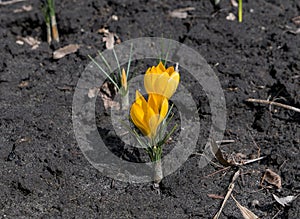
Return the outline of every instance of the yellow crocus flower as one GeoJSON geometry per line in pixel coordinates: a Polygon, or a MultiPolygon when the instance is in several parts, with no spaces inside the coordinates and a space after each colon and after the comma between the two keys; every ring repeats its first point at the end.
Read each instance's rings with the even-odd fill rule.
{"type": "Polygon", "coordinates": [[[133,122],[139,129],[143,134],[151,139],[152,139],[156,136],[157,128],[158,128],[160,124],[166,116],[168,111],[168,100],[164,97],[160,95],[154,94],[149,94],[147,102],[144,97],[141,95],[139,91],[136,91],[136,99],[134,103],[132,105],[130,111],[130,115],[133,122]]]}
{"type": "Polygon", "coordinates": [[[175,71],[173,66],[170,67],[166,69],[164,65],[163,65],[161,61],[156,67],[154,66],[148,69],[144,77],[144,85],[147,92],[149,94],[153,93],[161,95],[167,98],[168,100],[173,95],[177,88],[179,83],[180,77],[179,72],[175,71]]]}

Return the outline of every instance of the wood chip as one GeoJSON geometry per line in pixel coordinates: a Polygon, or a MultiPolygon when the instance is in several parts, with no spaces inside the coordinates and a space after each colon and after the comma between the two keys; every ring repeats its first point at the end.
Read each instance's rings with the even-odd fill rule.
{"type": "Polygon", "coordinates": [[[188,13],[186,12],[191,11],[196,9],[193,7],[187,7],[185,8],[181,8],[174,10],[170,12],[169,11],[169,16],[172,17],[177,18],[184,19],[188,17],[188,13]]]}
{"type": "Polygon", "coordinates": [[[97,32],[103,34],[109,34],[110,33],[108,29],[104,28],[99,29],[97,32]]]}
{"type": "Polygon", "coordinates": [[[20,41],[22,41],[31,46],[32,51],[33,50],[37,49],[39,45],[41,42],[38,40],[30,36],[25,37],[17,36],[17,39],[16,44],[17,42],[20,46],[21,45],[20,41]]]}
{"type": "Polygon", "coordinates": [[[231,3],[233,7],[238,7],[238,4],[236,0],[231,0],[231,3]]]}
{"type": "Polygon", "coordinates": [[[233,195],[231,195],[231,196],[235,202],[237,206],[240,210],[242,214],[244,219],[257,219],[260,218],[251,211],[250,210],[243,206],[235,199],[233,195]]]}
{"type": "Polygon", "coordinates": [[[71,44],[69,45],[68,45],[57,50],[53,52],[53,59],[58,59],[62,58],[67,55],[70,54],[74,53],[79,49],[79,45],[77,44],[71,44]]]}
{"type": "Polygon", "coordinates": [[[109,49],[109,50],[114,48],[115,41],[114,36],[116,36],[112,33],[108,33],[107,35],[103,37],[103,42],[106,42],[106,44],[105,44],[107,49],[109,49]]]}
{"type": "Polygon", "coordinates": [[[232,21],[236,20],[236,17],[233,13],[229,13],[227,17],[226,16],[226,20],[228,20],[232,21]]]}
{"type": "Polygon", "coordinates": [[[207,194],[208,197],[215,199],[224,199],[224,196],[222,196],[215,194],[207,194]]]}
{"type": "Polygon", "coordinates": [[[16,40],[16,43],[19,45],[24,45],[24,41],[20,40],[16,40]]]}
{"type": "Polygon", "coordinates": [[[183,19],[187,18],[188,14],[187,12],[182,12],[178,11],[174,10],[176,11],[172,11],[169,13],[170,17],[176,18],[183,19]]]}
{"type": "Polygon", "coordinates": [[[18,144],[26,142],[30,142],[31,140],[31,138],[29,137],[23,137],[19,139],[15,142],[18,144]]]}
{"type": "Polygon", "coordinates": [[[271,184],[277,187],[278,189],[282,188],[281,179],[281,178],[278,174],[273,171],[269,169],[266,169],[265,173],[263,177],[263,182],[264,180],[270,184],[271,184]]]}
{"type": "Polygon", "coordinates": [[[29,85],[29,81],[21,81],[23,82],[19,83],[18,87],[21,88],[27,87],[29,85]]]}

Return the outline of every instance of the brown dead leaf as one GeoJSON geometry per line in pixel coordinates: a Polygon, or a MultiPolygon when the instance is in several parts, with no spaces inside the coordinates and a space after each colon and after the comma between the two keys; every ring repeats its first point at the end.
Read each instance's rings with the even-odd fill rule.
{"type": "Polygon", "coordinates": [[[281,198],[277,196],[274,194],[273,195],[274,199],[281,205],[284,207],[287,206],[289,206],[291,203],[292,202],[298,197],[296,196],[289,196],[283,197],[281,198]]]}
{"type": "Polygon", "coordinates": [[[65,56],[69,54],[74,53],[79,49],[79,45],[77,44],[71,44],[69,45],[68,45],[57,50],[53,52],[53,59],[59,59],[64,57],[65,56]]]}
{"type": "Polygon", "coordinates": [[[260,218],[248,209],[240,204],[234,197],[232,194],[231,196],[234,200],[237,206],[240,210],[242,214],[244,219],[257,219],[260,218]]]}
{"type": "Polygon", "coordinates": [[[100,95],[103,101],[105,109],[107,109],[111,108],[117,110],[121,109],[120,108],[120,104],[118,102],[114,101],[110,98],[105,95],[104,93],[100,92],[100,95]]]}
{"type": "Polygon", "coordinates": [[[121,109],[120,108],[120,103],[113,100],[117,92],[116,89],[116,87],[109,82],[104,82],[100,89],[99,95],[102,99],[104,104],[105,109],[111,108],[117,110],[121,109]]]}
{"type": "Polygon", "coordinates": [[[106,48],[109,49],[113,49],[114,47],[115,40],[114,38],[115,34],[111,33],[108,33],[107,35],[103,37],[103,42],[106,42],[106,48]]]}
{"type": "Polygon", "coordinates": [[[282,186],[281,181],[281,177],[276,173],[269,169],[266,169],[265,173],[262,180],[263,182],[264,180],[270,184],[275,185],[279,190],[282,186]]]}
{"type": "Polygon", "coordinates": [[[176,18],[183,19],[187,18],[188,14],[187,12],[182,12],[178,11],[174,10],[176,11],[172,11],[169,13],[170,17],[176,18]]]}
{"type": "Polygon", "coordinates": [[[227,161],[224,157],[222,152],[214,140],[212,140],[211,143],[211,149],[216,158],[219,162],[221,164],[226,167],[229,166],[234,166],[234,164],[227,161]]]}

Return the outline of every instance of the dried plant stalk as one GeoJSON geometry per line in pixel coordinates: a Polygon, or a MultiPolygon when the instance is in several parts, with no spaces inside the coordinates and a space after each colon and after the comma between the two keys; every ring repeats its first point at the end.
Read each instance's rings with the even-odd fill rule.
{"type": "Polygon", "coordinates": [[[295,107],[294,107],[284,104],[272,101],[258,99],[254,99],[250,98],[245,101],[250,102],[254,102],[268,104],[277,106],[291,110],[298,112],[300,112],[300,109],[295,107]]]}

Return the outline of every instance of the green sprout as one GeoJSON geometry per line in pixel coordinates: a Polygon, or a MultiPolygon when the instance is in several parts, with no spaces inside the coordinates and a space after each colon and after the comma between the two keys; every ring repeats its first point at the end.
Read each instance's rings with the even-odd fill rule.
{"type": "Polygon", "coordinates": [[[120,94],[121,96],[121,106],[123,110],[127,110],[129,107],[129,96],[128,79],[129,75],[132,56],[133,43],[131,46],[127,68],[126,72],[124,68],[121,69],[121,67],[116,53],[114,49],[114,47],[112,50],[118,66],[118,71],[110,75],[109,71],[110,72],[112,72],[111,66],[108,63],[100,51],[98,51],[98,53],[101,59],[104,63],[107,68],[108,68],[109,72],[108,72],[104,70],[98,62],[93,58],[89,55],[88,56],[97,67],[109,80],[115,87],[120,94]]]}
{"type": "Polygon", "coordinates": [[[238,7],[238,18],[239,22],[242,22],[242,0],[239,0],[238,7]]]}
{"type": "Polygon", "coordinates": [[[52,41],[52,39],[57,42],[59,42],[59,36],[58,32],[56,19],[55,12],[55,5],[54,0],[44,0],[44,4],[42,8],[42,12],[43,12],[47,30],[47,41],[49,45],[52,41]]]}

